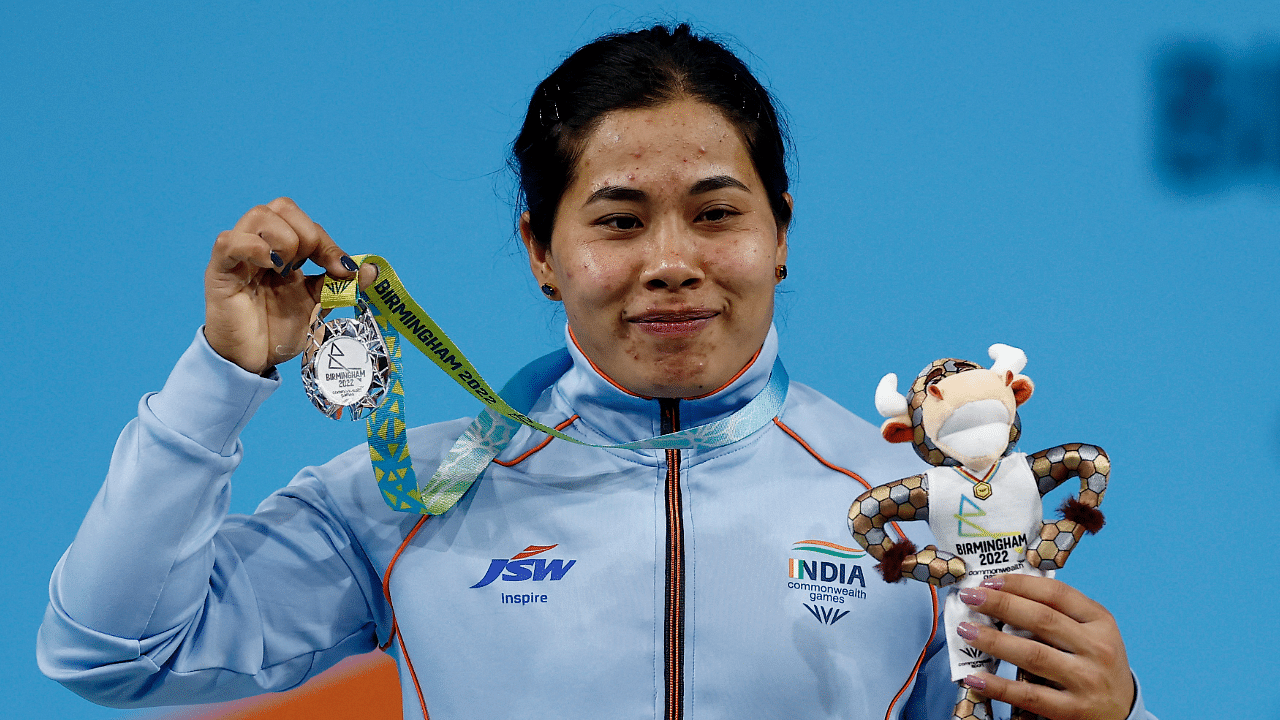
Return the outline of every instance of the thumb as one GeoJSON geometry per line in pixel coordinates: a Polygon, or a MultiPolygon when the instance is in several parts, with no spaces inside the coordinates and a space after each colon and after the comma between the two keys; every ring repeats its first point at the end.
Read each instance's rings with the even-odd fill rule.
{"type": "Polygon", "coordinates": [[[361,290],[366,290],[376,281],[378,274],[378,267],[369,263],[365,263],[360,266],[358,277],[361,290]]]}

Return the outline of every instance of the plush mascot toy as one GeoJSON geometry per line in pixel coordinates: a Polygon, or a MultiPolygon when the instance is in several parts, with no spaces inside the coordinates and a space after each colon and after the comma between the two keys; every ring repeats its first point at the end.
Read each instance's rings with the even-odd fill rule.
{"type": "MultiPolygon", "coordinates": [[[[918,455],[933,467],[926,472],[871,489],[856,500],[848,512],[852,536],[877,559],[885,581],[894,582],[907,577],[938,586],[976,587],[986,577],[1004,573],[1048,575],[1062,566],[1085,531],[1096,532],[1104,523],[1099,507],[1108,483],[1109,458],[1101,448],[1086,444],[1066,444],[1028,455],[1014,451],[1022,427],[1016,410],[1033,392],[1033,382],[1021,373],[1027,358],[1021,350],[997,343],[988,350],[994,364],[988,370],[972,362],[950,358],[933,361],[915,378],[909,399],[898,392],[896,374],[885,375],[876,391],[876,407],[885,418],[881,434],[890,442],[911,442],[918,455]],[[919,550],[904,536],[894,542],[885,531],[886,523],[927,519],[938,544],[919,550]],[[1081,478],[1079,497],[1068,499],[1062,507],[1063,520],[1044,523],[1041,498],[1070,477],[1081,478]]],[[[992,626],[992,619],[969,608],[953,593],[945,602],[947,642],[954,682],[976,671],[994,672],[999,661],[965,643],[955,630],[961,621],[992,626]]],[[[985,720],[991,717],[990,700],[962,684],[953,717],[965,720],[985,720]]],[[[1044,682],[1019,669],[1019,679],[1044,682]]],[[[1036,717],[1015,708],[1013,718],[1036,717]]]]}

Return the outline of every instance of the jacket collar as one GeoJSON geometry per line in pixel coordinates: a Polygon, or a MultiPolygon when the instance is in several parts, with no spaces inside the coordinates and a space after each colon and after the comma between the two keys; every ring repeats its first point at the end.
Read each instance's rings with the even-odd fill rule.
{"type": "MultiPolygon", "coordinates": [[[[555,392],[587,426],[615,443],[628,442],[658,435],[661,427],[659,400],[641,397],[627,391],[599,372],[578,347],[566,325],[566,345],[574,364],[556,383],[555,392]]],[[[778,351],[777,329],[771,326],[765,340],[757,355],[731,382],[710,394],[697,399],[680,400],[680,429],[687,429],[726,417],[746,404],[765,387],[778,351]]]]}

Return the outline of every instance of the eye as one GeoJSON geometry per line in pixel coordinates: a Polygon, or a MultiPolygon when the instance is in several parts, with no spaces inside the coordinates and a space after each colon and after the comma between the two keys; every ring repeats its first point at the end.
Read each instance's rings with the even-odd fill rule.
{"type": "Polygon", "coordinates": [[[643,226],[639,219],[632,215],[620,214],[606,216],[596,221],[594,225],[607,227],[619,231],[630,231],[638,229],[643,226]]]}
{"type": "Polygon", "coordinates": [[[701,222],[719,223],[741,214],[737,211],[731,208],[723,206],[715,206],[704,210],[697,218],[701,222]]]}

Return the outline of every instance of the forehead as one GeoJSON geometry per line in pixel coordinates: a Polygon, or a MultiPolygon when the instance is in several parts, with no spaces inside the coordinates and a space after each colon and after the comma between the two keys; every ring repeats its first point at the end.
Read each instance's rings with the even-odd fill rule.
{"type": "Polygon", "coordinates": [[[704,178],[719,175],[730,175],[752,188],[760,183],[746,146],[735,126],[714,107],[698,101],[681,100],[650,108],[617,110],[605,114],[587,139],[575,170],[575,181],[570,189],[590,193],[607,185],[630,186],[654,184],[675,190],[704,178]]]}

